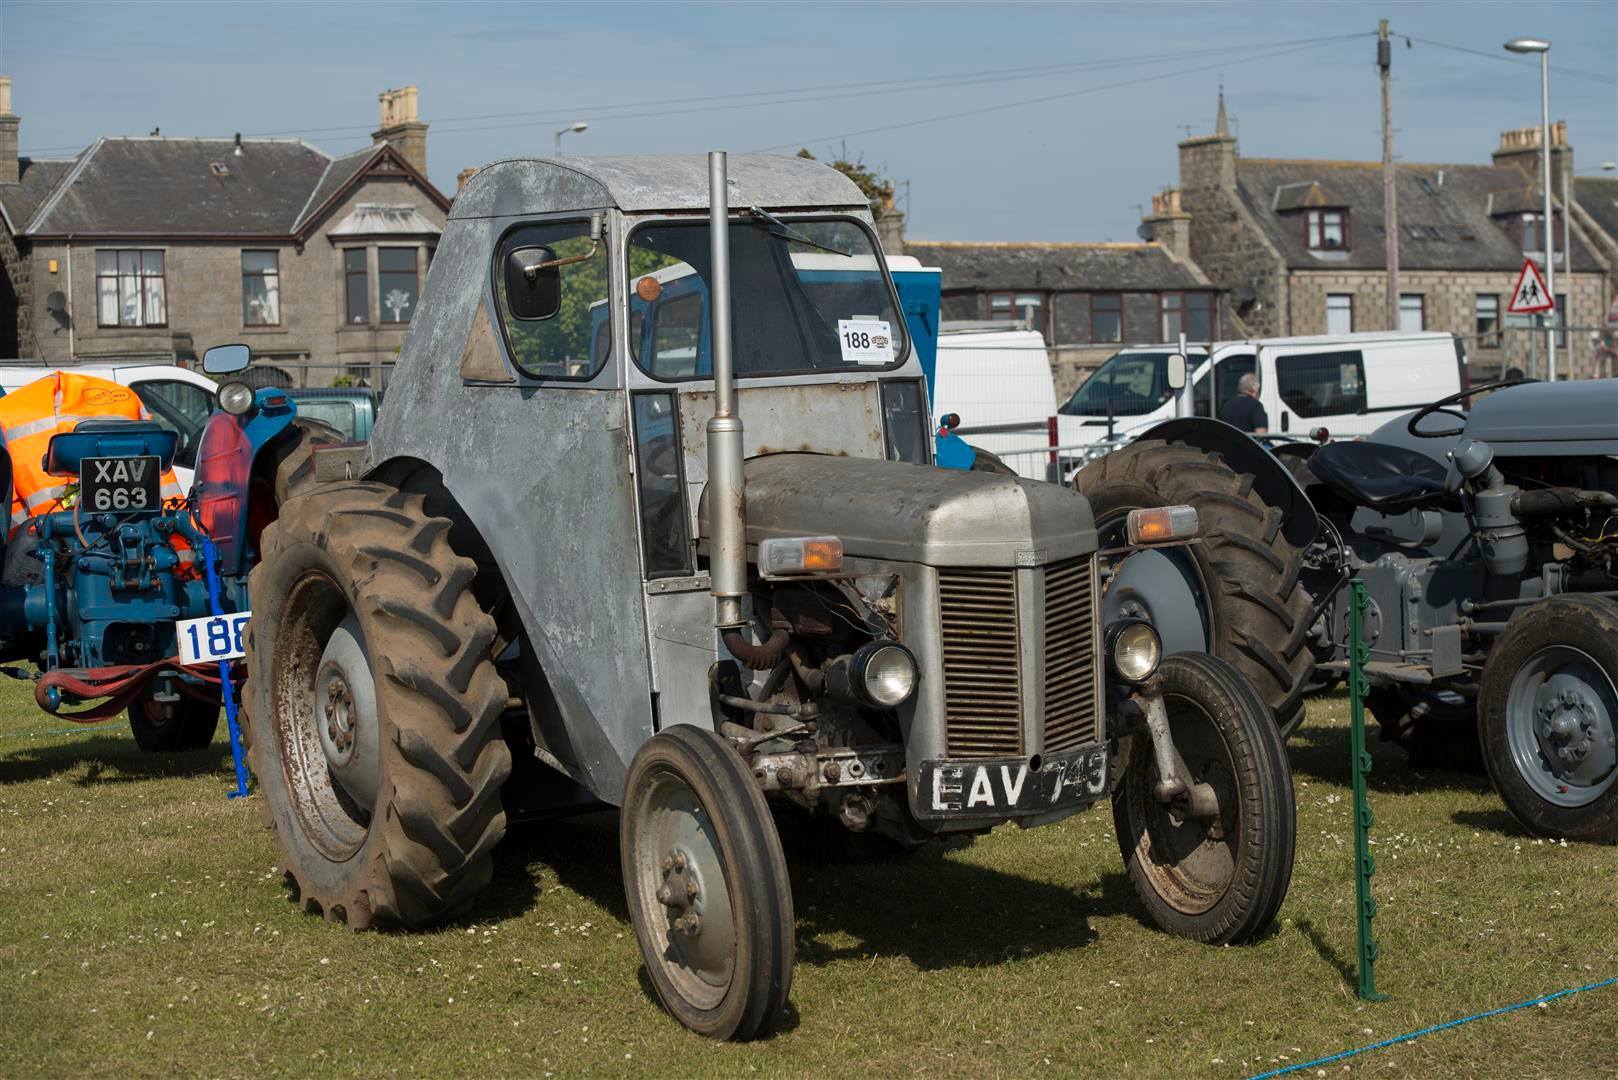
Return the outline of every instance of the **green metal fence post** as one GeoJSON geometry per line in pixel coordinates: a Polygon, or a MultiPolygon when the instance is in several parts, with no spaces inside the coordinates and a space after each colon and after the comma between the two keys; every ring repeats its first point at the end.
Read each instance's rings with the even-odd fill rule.
{"type": "Polygon", "coordinates": [[[1364,669],[1370,652],[1364,640],[1363,625],[1369,602],[1364,583],[1357,579],[1351,582],[1350,631],[1350,674],[1353,805],[1355,824],[1355,862],[1359,973],[1358,995],[1362,1000],[1381,1001],[1388,997],[1375,989],[1374,966],[1380,951],[1372,936],[1372,922],[1376,914],[1376,905],[1371,893],[1371,878],[1375,872],[1375,863],[1369,851],[1369,833],[1374,819],[1367,800],[1366,779],[1372,768],[1372,760],[1366,748],[1365,708],[1364,700],[1370,686],[1364,669]]]}

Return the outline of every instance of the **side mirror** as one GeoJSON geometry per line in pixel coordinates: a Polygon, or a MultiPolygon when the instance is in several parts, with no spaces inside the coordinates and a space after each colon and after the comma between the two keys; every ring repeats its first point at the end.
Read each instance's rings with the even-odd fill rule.
{"type": "Polygon", "coordinates": [[[1187,359],[1183,354],[1175,353],[1168,356],[1167,361],[1167,384],[1170,389],[1177,392],[1185,388],[1187,381],[1187,359]]]}
{"type": "Polygon", "coordinates": [[[548,247],[533,246],[515,249],[506,256],[505,277],[507,307],[512,317],[525,321],[537,321],[552,318],[559,312],[561,301],[560,275],[555,252],[548,247]]]}
{"type": "Polygon", "coordinates": [[[228,344],[207,349],[203,357],[203,371],[209,374],[229,374],[241,371],[247,368],[251,361],[251,350],[247,344],[228,344]]]}

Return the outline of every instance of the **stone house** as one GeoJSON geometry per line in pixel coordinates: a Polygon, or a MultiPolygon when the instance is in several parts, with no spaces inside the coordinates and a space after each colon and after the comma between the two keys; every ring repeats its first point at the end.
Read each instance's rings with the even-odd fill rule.
{"type": "MultiPolygon", "coordinates": [[[[1229,294],[1237,315],[1254,336],[1274,336],[1388,330],[1386,231],[1381,162],[1240,158],[1221,95],[1215,133],[1179,142],[1179,185],[1167,192],[1186,217],[1190,258],[1229,294]]],[[[1396,164],[1399,270],[1398,329],[1445,330],[1462,336],[1476,371],[1489,375],[1511,366],[1530,368],[1544,336],[1528,332],[1534,317],[1508,315],[1506,308],[1525,257],[1543,256],[1542,206],[1538,183],[1539,129],[1505,132],[1491,164],[1396,164]]],[[[1594,245],[1578,213],[1573,218],[1571,261],[1562,248],[1562,211],[1554,213],[1556,290],[1569,326],[1588,329],[1604,322],[1613,283],[1613,262],[1594,245]]],[[[1559,369],[1588,375],[1594,369],[1595,345],[1589,330],[1561,335],[1559,369]]],[[[1562,124],[1553,129],[1553,158],[1572,155],[1562,124]]]]}
{"type": "Polygon", "coordinates": [[[1182,329],[1190,341],[1214,340],[1230,330],[1231,314],[1216,285],[1175,246],[1183,239],[1165,207],[1151,219],[1161,239],[1138,243],[1052,243],[904,241],[904,253],[942,271],[942,319],[946,321],[1019,321],[1044,334],[1060,400],[1072,392],[1095,368],[1125,344],[1175,341],[1182,329]]]}
{"type": "Polygon", "coordinates": [[[142,357],[188,362],[210,345],[242,340],[252,347],[263,378],[327,386],[342,375],[381,385],[420,296],[451,201],[426,179],[426,124],[418,120],[416,88],[385,92],[372,146],[337,158],[295,139],[103,137],[70,160],[48,161],[20,157],[9,79],[0,79],[0,355],[55,361],[142,357]]]}

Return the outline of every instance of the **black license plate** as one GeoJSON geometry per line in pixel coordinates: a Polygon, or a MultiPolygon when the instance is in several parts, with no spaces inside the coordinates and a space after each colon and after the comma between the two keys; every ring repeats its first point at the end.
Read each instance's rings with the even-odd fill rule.
{"type": "Polygon", "coordinates": [[[125,513],[160,509],[161,496],[161,462],[157,456],[134,456],[130,457],[84,457],[80,465],[80,508],[93,513],[125,513]]]}
{"type": "Polygon", "coordinates": [[[1107,792],[1107,750],[1103,747],[1092,747],[1045,758],[1037,771],[1031,771],[1029,759],[1017,758],[970,761],[923,761],[919,767],[921,818],[969,817],[1015,817],[1044,813],[1097,800],[1107,792]]]}

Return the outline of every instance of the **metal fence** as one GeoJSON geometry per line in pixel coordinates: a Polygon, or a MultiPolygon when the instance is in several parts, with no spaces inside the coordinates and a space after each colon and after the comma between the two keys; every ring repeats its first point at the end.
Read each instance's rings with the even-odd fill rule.
{"type": "Polygon", "coordinates": [[[392,376],[394,362],[340,364],[307,362],[299,360],[275,358],[259,358],[241,375],[242,379],[254,387],[307,388],[367,388],[379,391],[385,390],[392,376]]]}
{"type": "MultiPolygon", "coordinates": [[[[1474,369],[1474,381],[1506,375],[1514,369],[1525,377],[1543,379],[1548,376],[1545,329],[1541,327],[1514,325],[1504,326],[1486,335],[1471,335],[1464,338],[1474,369]],[[1481,352],[1498,349],[1498,357],[1493,366],[1483,367],[1481,352]]],[[[1618,377],[1618,328],[1610,325],[1570,327],[1556,332],[1557,380],[1618,377]]]]}

